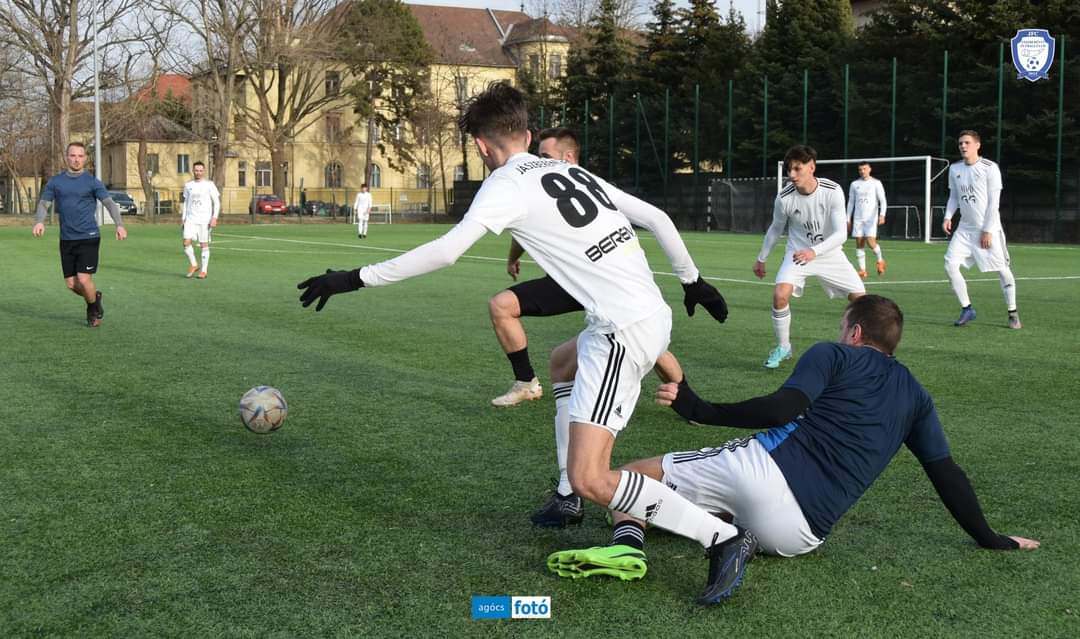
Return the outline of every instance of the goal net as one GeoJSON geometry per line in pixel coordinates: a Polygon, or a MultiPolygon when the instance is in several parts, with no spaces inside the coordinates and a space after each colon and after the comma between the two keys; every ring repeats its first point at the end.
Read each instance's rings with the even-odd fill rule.
{"type": "MultiPolygon", "coordinates": [[[[849,188],[852,181],[859,178],[858,165],[866,161],[871,167],[871,175],[882,182],[888,204],[886,226],[878,230],[881,235],[909,239],[920,239],[928,243],[936,239],[945,239],[941,226],[944,214],[944,206],[933,206],[934,199],[945,202],[947,185],[944,179],[949,165],[948,160],[931,156],[904,156],[898,157],[831,159],[817,159],[815,175],[833,180],[843,187],[846,206],[849,188]]],[[[777,165],[776,182],[778,193],[788,181],[781,160],[777,165]]]]}

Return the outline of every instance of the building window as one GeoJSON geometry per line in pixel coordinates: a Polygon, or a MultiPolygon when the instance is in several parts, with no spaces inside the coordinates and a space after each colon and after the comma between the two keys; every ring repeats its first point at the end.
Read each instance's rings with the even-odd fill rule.
{"type": "Polygon", "coordinates": [[[381,170],[379,166],[373,163],[370,168],[369,188],[381,188],[381,170]]]}
{"type": "Polygon", "coordinates": [[[329,144],[338,144],[342,142],[341,116],[340,112],[333,111],[325,113],[326,133],[326,139],[329,144]]]}
{"type": "Polygon", "coordinates": [[[393,135],[394,140],[398,142],[402,141],[403,137],[403,127],[399,124],[394,124],[393,135]]]}
{"type": "Polygon", "coordinates": [[[455,166],[454,173],[454,181],[460,181],[464,180],[465,176],[465,169],[464,165],[460,164],[455,166]]]}
{"type": "Polygon", "coordinates": [[[177,174],[186,174],[191,172],[190,167],[190,156],[187,154],[177,154],[177,174]]]}
{"type": "Polygon", "coordinates": [[[530,70],[531,74],[535,77],[539,77],[540,73],[540,55],[536,54],[529,55],[530,70]]]}
{"type": "Polygon", "coordinates": [[[431,178],[431,174],[430,167],[426,164],[422,164],[417,167],[416,182],[416,189],[428,189],[432,187],[431,178]]]}
{"type": "Polygon", "coordinates": [[[459,76],[455,78],[455,85],[457,104],[462,105],[468,98],[468,78],[459,76]]]}
{"type": "Polygon", "coordinates": [[[283,186],[287,186],[289,183],[289,162],[282,162],[283,176],[283,186]]]}
{"type": "Polygon", "coordinates": [[[159,158],[158,154],[146,154],[146,164],[145,168],[146,172],[152,175],[157,175],[160,173],[159,164],[159,158]]]}
{"type": "Polygon", "coordinates": [[[268,187],[272,186],[272,173],[271,162],[267,161],[257,161],[255,169],[256,177],[256,187],[268,187]]]}
{"type": "Polygon", "coordinates": [[[327,71],[325,75],[325,94],[328,96],[335,96],[340,93],[341,83],[340,73],[337,71],[327,71]]]}
{"type": "Polygon", "coordinates": [[[233,140],[237,142],[243,142],[246,137],[246,120],[242,114],[234,114],[233,131],[233,140]]]}
{"type": "Polygon", "coordinates": [[[549,60],[549,78],[556,79],[560,77],[562,73],[561,66],[561,54],[551,54],[549,60]]]}
{"type": "Polygon", "coordinates": [[[371,142],[376,143],[380,142],[381,132],[380,127],[376,122],[372,122],[370,129],[371,133],[371,142]]]}
{"type": "Polygon", "coordinates": [[[238,165],[237,181],[239,187],[246,187],[247,167],[247,161],[239,160],[238,165]]]}
{"type": "Polygon", "coordinates": [[[327,164],[324,170],[324,186],[327,188],[342,188],[343,180],[343,172],[342,165],[337,162],[332,162],[327,164]]]}

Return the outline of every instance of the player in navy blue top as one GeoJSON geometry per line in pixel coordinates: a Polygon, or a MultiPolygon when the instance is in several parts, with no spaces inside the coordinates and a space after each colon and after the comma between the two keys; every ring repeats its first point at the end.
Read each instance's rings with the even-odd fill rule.
{"type": "MultiPolygon", "coordinates": [[[[669,454],[631,463],[623,468],[660,480],[705,510],[727,513],[757,537],[757,547],[768,553],[789,557],[810,552],[822,543],[838,519],[862,496],[903,444],[917,457],[951,515],[981,547],[995,549],[1036,549],[1039,541],[996,533],[986,522],[974,491],[964,473],[953,459],[932,399],[907,368],[892,356],[903,329],[903,314],[893,301],[874,294],[852,300],[843,316],[839,343],[818,343],[801,357],[789,379],[773,394],[736,403],[711,403],[700,399],[686,383],[662,385],[657,392],[657,403],[671,406],[681,416],[696,423],[768,430],[717,447],[669,454]]],[[[614,512],[613,544],[643,545],[644,523],[614,512]]],[[[748,556],[722,569],[735,573],[723,582],[739,584],[748,556]]]]}
{"type": "Polygon", "coordinates": [[[36,238],[45,234],[45,220],[49,202],[53,203],[60,222],[60,252],[62,271],[68,289],[85,299],[87,306],[87,323],[91,328],[100,325],[103,316],[102,295],[97,289],[92,276],[98,269],[100,233],[96,218],[96,202],[101,201],[116,224],[116,240],[125,240],[127,235],[118,207],[109,195],[101,181],[84,171],[87,156],[85,146],[77,141],[67,146],[66,155],[68,170],[53,177],[47,183],[39,200],[32,232],[36,238]]]}

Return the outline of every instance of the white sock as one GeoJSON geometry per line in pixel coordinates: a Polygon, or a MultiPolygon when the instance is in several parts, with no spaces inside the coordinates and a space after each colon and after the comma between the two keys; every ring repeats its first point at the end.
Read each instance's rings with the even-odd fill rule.
{"type": "Polygon", "coordinates": [[[208,268],[208,264],[210,257],[210,251],[209,247],[202,249],[201,255],[202,261],[201,272],[207,272],[208,268]]]}
{"type": "Polygon", "coordinates": [[[778,345],[790,349],[790,331],[791,317],[790,306],[783,309],[772,309],[772,316],[774,331],[778,345]]]}
{"type": "Polygon", "coordinates": [[[1004,294],[1007,307],[1007,311],[1012,312],[1017,309],[1016,300],[1016,291],[1014,275],[1009,267],[1006,267],[999,272],[1000,284],[1004,294]]]}
{"type": "Polygon", "coordinates": [[[184,246],[184,253],[188,258],[191,266],[197,266],[194,250],[193,246],[189,245],[184,246]]]}
{"type": "Polygon", "coordinates": [[[960,272],[960,264],[946,261],[945,270],[950,281],[951,286],[958,299],[961,306],[964,307],[970,306],[970,300],[967,289],[966,282],[960,272]]]}
{"type": "Polygon", "coordinates": [[[644,475],[628,471],[620,471],[621,477],[609,507],[613,510],[627,514],[679,535],[697,540],[703,547],[708,548],[713,544],[714,536],[718,534],[717,543],[736,536],[737,532],[735,527],[712,515],[694,504],[664,484],[644,475]]]}
{"type": "Polygon", "coordinates": [[[882,261],[882,250],[880,244],[876,244],[872,249],[876,257],[876,261],[882,261]]]}
{"type": "Polygon", "coordinates": [[[864,249],[856,249],[855,253],[856,255],[858,267],[858,271],[865,271],[865,267],[866,255],[864,249]]]}
{"type": "Polygon", "coordinates": [[[559,482],[556,491],[561,495],[566,496],[573,492],[571,485],[568,478],[567,464],[570,435],[570,421],[569,408],[570,398],[574,382],[558,382],[552,384],[552,390],[556,405],[555,426],[555,437],[557,453],[557,461],[559,469],[559,482]]]}

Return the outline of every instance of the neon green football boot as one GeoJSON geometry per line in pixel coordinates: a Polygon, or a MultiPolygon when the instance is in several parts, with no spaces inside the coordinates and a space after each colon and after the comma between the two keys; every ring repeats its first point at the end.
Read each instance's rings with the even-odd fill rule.
{"type": "Polygon", "coordinates": [[[645,576],[647,569],[647,559],[644,552],[627,545],[615,545],[593,547],[588,549],[559,551],[547,556],[547,568],[560,576],[575,579],[597,575],[611,576],[624,580],[638,580],[645,576]]]}

